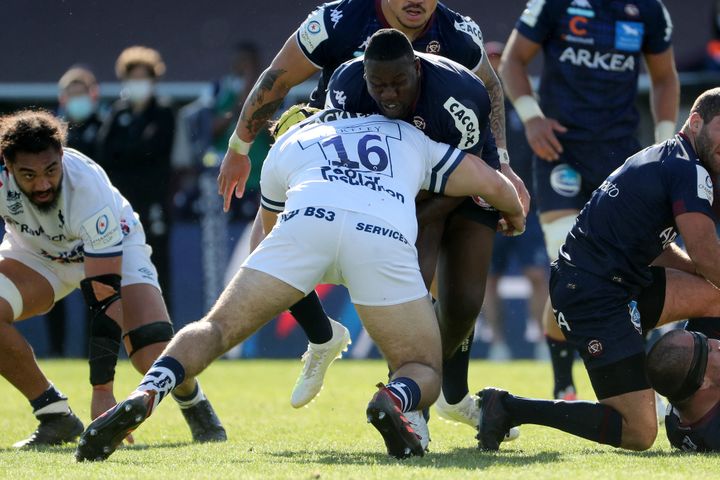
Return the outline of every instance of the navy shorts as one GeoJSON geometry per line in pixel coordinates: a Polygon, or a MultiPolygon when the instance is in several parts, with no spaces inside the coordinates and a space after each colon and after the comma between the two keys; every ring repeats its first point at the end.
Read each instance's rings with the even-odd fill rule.
{"type": "Polygon", "coordinates": [[[636,299],[640,293],[622,285],[586,272],[568,264],[561,259],[552,264],[549,284],[551,300],[556,321],[570,344],[580,352],[596,395],[600,400],[618,395],[650,388],[644,371],[645,351],[645,342],[642,332],[642,323],[636,299]]]}
{"type": "Polygon", "coordinates": [[[476,197],[472,198],[468,197],[457,207],[450,214],[459,214],[468,219],[486,226],[493,230],[497,230],[497,225],[500,218],[499,212],[476,197]]]}
{"type": "Polygon", "coordinates": [[[633,137],[628,137],[608,142],[590,142],[562,141],[563,152],[557,162],[548,162],[533,154],[533,180],[535,196],[534,200],[539,214],[548,211],[570,209],[581,210],[592,194],[615,169],[624,163],[627,158],[640,150],[640,143],[633,137]]]}
{"type": "Polygon", "coordinates": [[[506,272],[513,258],[517,259],[519,269],[534,267],[538,267],[547,268],[550,263],[547,254],[544,243],[544,238],[537,215],[531,211],[528,215],[526,225],[526,230],[522,235],[511,237],[498,234],[495,239],[491,267],[491,274],[500,275],[506,272]]]}

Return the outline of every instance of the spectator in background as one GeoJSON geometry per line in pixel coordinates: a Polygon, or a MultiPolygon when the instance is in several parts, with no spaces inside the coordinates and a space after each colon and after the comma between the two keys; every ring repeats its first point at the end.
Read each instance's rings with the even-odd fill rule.
{"type": "Polygon", "coordinates": [[[155,95],[156,82],[165,73],[165,65],[158,51],[144,46],[133,46],[124,50],[117,59],[115,68],[117,77],[122,83],[121,98],[113,104],[111,112],[101,128],[98,141],[99,154],[98,159],[113,183],[128,199],[139,214],[147,235],[147,242],[153,249],[152,259],[157,269],[163,291],[169,296],[170,265],[169,258],[169,221],[168,208],[170,197],[171,158],[174,130],[174,114],[170,106],[163,104],[155,95]]]}
{"type": "Polygon", "coordinates": [[[715,0],[712,17],[712,37],[708,42],[706,46],[706,68],[709,70],[713,70],[717,71],[720,70],[720,0],[715,0]]]}
{"type": "MultiPolygon", "coordinates": [[[[522,235],[515,237],[496,235],[490,273],[488,277],[483,312],[488,325],[492,331],[492,340],[488,357],[492,360],[507,360],[511,358],[511,353],[505,339],[502,303],[498,293],[498,285],[501,276],[506,273],[511,262],[515,257],[523,274],[531,284],[531,296],[528,303],[528,316],[524,337],[526,341],[535,344],[535,356],[540,359],[545,353],[544,344],[540,342],[542,329],[541,321],[548,288],[548,261],[541,228],[536,214],[531,207],[527,217],[526,230],[522,235]]],[[[532,189],[532,150],[526,140],[522,122],[506,96],[505,105],[506,134],[509,154],[513,161],[513,168],[530,190],[530,198],[534,196],[532,189]]],[[[503,43],[495,41],[485,42],[485,49],[492,67],[497,70],[504,47],[503,43]]]]}
{"type": "MultiPolygon", "coordinates": [[[[63,74],[58,83],[58,113],[60,117],[68,122],[67,146],[75,149],[92,158],[96,156],[97,135],[101,125],[101,121],[97,112],[99,90],[95,75],[88,69],[81,66],[73,66],[63,74]]],[[[67,328],[65,299],[56,303],[46,316],[48,325],[50,356],[60,357],[65,354],[65,341],[67,328]]],[[[86,325],[84,310],[80,310],[83,317],[83,325],[86,325]]],[[[88,342],[82,342],[83,346],[88,342]]]]}

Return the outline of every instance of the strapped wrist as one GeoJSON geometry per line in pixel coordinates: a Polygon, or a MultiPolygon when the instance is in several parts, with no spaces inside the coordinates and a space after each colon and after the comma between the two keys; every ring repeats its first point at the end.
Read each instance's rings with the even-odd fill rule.
{"type": "Polygon", "coordinates": [[[535,98],[531,95],[522,95],[513,102],[513,105],[521,120],[524,123],[533,118],[538,117],[543,118],[544,115],[535,98]]]}
{"type": "Polygon", "coordinates": [[[243,155],[248,155],[253,142],[246,142],[240,139],[234,130],[228,142],[228,148],[234,152],[243,155]]]}
{"type": "Polygon", "coordinates": [[[655,124],[654,134],[655,142],[660,143],[671,138],[675,136],[676,130],[676,126],[675,122],[668,120],[662,120],[655,124]]]}
{"type": "Polygon", "coordinates": [[[497,146],[497,150],[499,157],[499,161],[501,165],[509,165],[510,161],[509,154],[506,148],[498,147],[497,146]]]}

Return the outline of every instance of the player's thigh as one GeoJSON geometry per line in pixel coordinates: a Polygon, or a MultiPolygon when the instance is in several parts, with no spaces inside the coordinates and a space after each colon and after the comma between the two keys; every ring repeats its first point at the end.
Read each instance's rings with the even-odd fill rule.
{"type": "Polygon", "coordinates": [[[422,274],[424,283],[426,287],[430,288],[436,276],[436,269],[441,241],[445,223],[444,219],[436,222],[421,226],[419,226],[417,238],[415,243],[418,254],[420,270],[422,274]]]}
{"type": "Polygon", "coordinates": [[[720,291],[701,276],[673,269],[665,269],[666,278],[665,299],[658,326],[693,317],[720,317],[720,291]]]}
{"type": "Polygon", "coordinates": [[[131,331],[141,326],[156,322],[171,322],[163,296],[158,287],[152,284],[144,283],[138,283],[122,287],[122,302],[123,310],[122,327],[124,332],[131,331]]]}
{"type": "Polygon", "coordinates": [[[366,330],[382,352],[389,364],[391,370],[395,370],[404,364],[414,362],[430,366],[438,371],[441,367],[441,349],[440,334],[431,303],[427,296],[419,299],[397,305],[385,306],[371,306],[355,304],[355,306],[366,330]]]}
{"type": "MultiPolygon", "coordinates": [[[[9,281],[16,287],[22,299],[22,312],[16,320],[21,320],[47,312],[54,303],[54,291],[49,281],[41,274],[17,260],[9,258],[0,258],[0,273],[6,276],[9,281]]],[[[0,292],[0,297],[2,304],[2,319],[11,322],[14,316],[10,307],[9,299],[4,298],[3,293],[8,296],[13,296],[14,292],[0,292]]]]}

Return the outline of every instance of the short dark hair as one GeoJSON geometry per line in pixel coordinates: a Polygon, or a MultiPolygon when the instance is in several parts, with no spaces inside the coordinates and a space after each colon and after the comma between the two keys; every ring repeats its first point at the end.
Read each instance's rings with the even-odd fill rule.
{"type": "Polygon", "coordinates": [[[672,396],[684,382],[689,372],[693,357],[694,343],[687,345],[680,344],[679,337],[689,332],[682,330],[673,330],[661,337],[648,352],[646,362],[646,369],[648,380],[653,389],[663,396],[672,396]]]}
{"type": "Polygon", "coordinates": [[[66,142],[67,125],[47,111],[43,110],[25,110],[0,117],[0,151],[6,162],[13,162],[17,153],[39,153],[51,148],[59,151],[66,142]]]}
{"type": "Polygon", "coordinates": [[[696,99],[691,109],[690,113],[697,112],[706,124],[712,121],[714,117],[720,115],[720,87],[716,87],[705,91],[696,99]]]}
{"type": "Polygon", "coordinates": [[[415,55],[411,42],[403,33],[398,30],[390,28],[381,29],[374,33],[370,38],[364,55],[366,60],[385,61],[389,61],[401,59],[401,58],[414,59],[415,55]]]}

